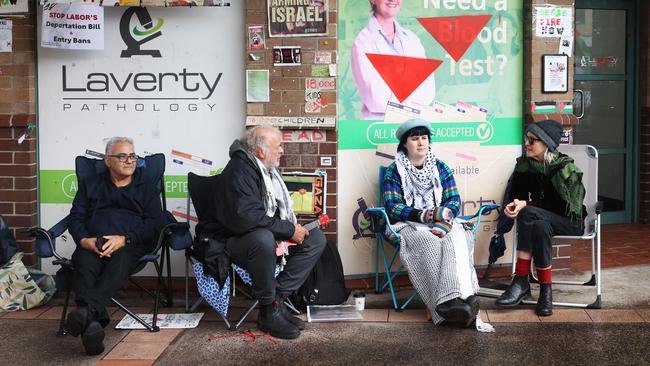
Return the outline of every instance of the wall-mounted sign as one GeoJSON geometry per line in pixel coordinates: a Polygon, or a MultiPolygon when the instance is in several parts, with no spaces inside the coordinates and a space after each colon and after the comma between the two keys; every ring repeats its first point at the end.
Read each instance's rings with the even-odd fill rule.
{"type": "Polygon", "coordinates": [[[326,142],[326,132],[318,130],[284,130],[280,132],[282,137],[282,142],[326,142]]]}
{"type": "Polygon", "coordinates": [[[292,36],[316,36],[327,35],[328,13],[328,0],[267,0],[268,7],[269,33],[269,37],[292,36]]]}
{"type": "Polygon", "coordinates": [[[246,88],[247,102],[270,102],[269,76],[269,70],[246,70],[246,88]]]}
{"type": "Polygon", "coordinates": [[[0,22],[0,52],[12,52],[12,20],[2,19],[0,22]]]}
{"type": "Polygon", "coordinates": [[[104,49],[104,8],[97,6],[89,6],[82,4],[52,4],[43,9],[41,33],[41,46],[49,48],[100,50],[104,49]]]}
{"type": "Polygon", "coordinates": [[[301,63],[301,46],[274,46],[273,49],[273,58],[274,66],[299,66],[301,63]]]}
{"type": "Polygon", "coordinates": [[[533,18],[536,37],[573,37],[573,10],[569,7],[535,7],[535,13],[533,18]]]}
{"type": "Polygon", "coordinates": [[[568,90],[568,56],[564,54],[560,55],[542,55],[542,70],[543,74],[542,91],[544,93],[566,93],[568,90]]]}
{"type": "Polygon", "coordinates": [[[0,14],[24,13],[28,13],[28,0],[14,0],[12,1],[4,0],[0,2],[0,14]]]}
{"type": "Polygon", "coordinates": [[[248,116],[246,119],[246,126],[267,125],[271,125],[277,127],[289,127],[294,128],[311,127],[309,128],[318,127],[323,127],[327,128],[336,126],[336,119],[333,117],[293,117],[271,116],[248,116]]]}
{"type": "Polygon", "coordinates": [[[254,50],[261,49],[265,49],[265,38],[264,33],[263,26],[248,26],[248,48],[254,50]]]}
{"type": "Polygon", "coordinates": [[[315,173],[291,172],[283,172],[282,178],[287,187],[293,202],[292,209],[297,216],[315,217],[325,212],[326,182],[327,180],[325,171],[320,171],[315,173]]]}

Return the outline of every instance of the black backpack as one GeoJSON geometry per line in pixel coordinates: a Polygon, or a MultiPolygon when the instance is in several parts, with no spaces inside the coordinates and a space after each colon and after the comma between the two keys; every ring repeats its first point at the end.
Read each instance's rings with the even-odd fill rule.
{"type": "Polygon", "coordinates": [[[292,298],[293,305],[302,310],[306,310],[307,305],[337,305],[346,301],[351,292],[345,286],[343,267],[339,253],[336,246],[333,242],[328,241],[326,246],[321,256],[304,283],[292,298]]]}
{"type": "Polygon", "coordinates": [[[18,245],[11,231],[5,222],[2,216],[0,216],[0,266],[6,264],[19,250],[18,245]]]}

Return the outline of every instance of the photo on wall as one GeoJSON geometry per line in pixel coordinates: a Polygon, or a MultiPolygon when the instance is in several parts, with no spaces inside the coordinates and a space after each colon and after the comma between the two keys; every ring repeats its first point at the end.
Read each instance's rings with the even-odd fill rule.
{"type": "Polygon", "coordinates": [[[291,198],[293,202],[292,208],[297,217],[315,217],[325,213],[325,193],[326,175],[322,172],[310,173],[294,172],[282,173],[283,180],[288,189],[291,198]]]}

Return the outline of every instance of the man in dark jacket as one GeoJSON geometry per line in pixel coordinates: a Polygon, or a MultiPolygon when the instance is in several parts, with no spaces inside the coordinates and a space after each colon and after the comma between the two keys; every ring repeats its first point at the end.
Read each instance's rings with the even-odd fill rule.
{"type": "Polygon", "coordinates": [[[298,337],[304,326],[303,322],[289,313],[284,304],[286,297],[301,286],[320,257],[326,245],[325,236],[319,228],[308,231],[297,222],[291,207],[292,203],[288,191],[277,170],[283,152],[280,131],[270,126],[259,126],[247,131],[246,144],[236,140],[230,147],[231,159],[221,174],[218,185],[215,205],[219,239],[224,241],[233,262],[250,272],[253,285],[253,295],[259,300],[261,307],[258,320],[258,328],[278,338],[292,339],[298,337]],[[276,253],[277,241],[288,241],[300,244],[290,247],[288,259],[283,271],[274,279],[274,271],[277,260],[276,253]]]}
{"type": "Polygon", "coordinates": [[[73,283],[77,308],[68,315],[66,327],[71,335],[76,336],[80,335],[87,354],[98,354],[103,352],[104,327],[108,324],[110,319],[105,307],[121,287],[137,264],[140,257],[153,248],[162,211],[159,193],[156,187],[147,182],[136,166],[137,156],[134,152],[133,142],[130,138],[114,137],[106,145],[105,163],[108,169],[106,173],[97,175],[80,182],[70,213],[69,231],[77,244],[72,260],[75,268],[75,277],[73,283]]]}

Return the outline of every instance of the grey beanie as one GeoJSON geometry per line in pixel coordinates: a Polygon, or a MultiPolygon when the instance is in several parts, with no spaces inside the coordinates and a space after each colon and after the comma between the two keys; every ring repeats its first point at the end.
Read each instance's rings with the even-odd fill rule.
{"type": "Polygon", "coordinates": [[[406,121],[400,125],[396,132],[397,139],[401,141],[403,135],[413,128],[418,127],[427,127],[430,131],[430,123],[422,119],[418,118],[413,118],[406,121]]]}
{"type": "Polygon", "coordinates": [[[537,136],[551,151],[556,151],[562,136],[563,130],[562,126],[559,122],[552,120],[544,120],[530,124],[527,128],[527,132],[530,132],[537,136]]]}

